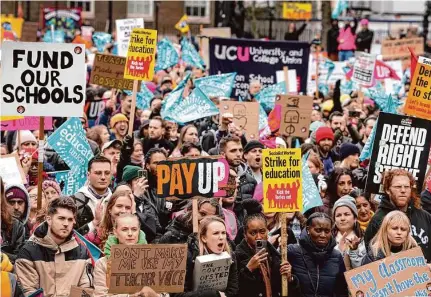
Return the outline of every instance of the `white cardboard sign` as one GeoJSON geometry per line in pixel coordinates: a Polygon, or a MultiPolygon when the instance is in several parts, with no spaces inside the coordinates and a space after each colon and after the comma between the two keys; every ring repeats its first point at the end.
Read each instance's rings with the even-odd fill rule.
{"type": "Polygon", "coordinates": [[[81,44],[63,44],[20,42],[3,42],[2,48],[1,97],[0,101],[1,107],[1,114],[5,116],[45,116],[68,117],[82,117],[85,102],[86,80],[85,55],[85,47],[81,44]]]}
{"type": "Polygon", "coordinates": [[[11,184],[25,184],[27,181],[20,163],[18,156],[15,154],[11,154],[9,155],[5,155],[1,156],[0,161],[0,175],[6,185],[11,184]]]}
{"type": "Polygon", "coordinates": [[[193,278],[194,291],[206,290],[213,289],[211,290],[225,291],[227,287],[230,268],[232,262],[231,257],[227,252],[223,252],[222,254],[218,255],[214,254],[210,254],[197,257],[195,261],[194,273],[193,278]]]}
{"type": "Polygon", "coordinates": [[[376,60],[376,56],[374,55],[363,52],[356,53],[356,58],[354,63],[354,67],[353,71],[352,80],[360,85],[367,87],[373,85],[373,79],[374,71],[376,60]]]}
{"type": "Polygon", "coordinates": [[[116,36],[118,47],[118,55],[121,56],[126,57],[127,55],[128,46],[131,35],[132,32],[134,28],[144,28],[144,22],[143,18],[137,18],[133,19],[124,19],[116,20],[116,36]]]}

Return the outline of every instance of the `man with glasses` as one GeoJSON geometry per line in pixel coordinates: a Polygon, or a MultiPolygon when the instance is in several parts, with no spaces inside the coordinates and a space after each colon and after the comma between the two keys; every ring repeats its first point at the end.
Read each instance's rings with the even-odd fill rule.
{"type": "Polygon", "coordinates": [[[371,220],[366,230],[364,237],[365,243],[367,247],[372,238],[376,235],[380,227],[384,217],[390,212],[396,210],[404,212],[409,217],[411,225],[411,231],[412,235],[422,249],[425,258],[430,262],[431,258],[431,248],[430,244],[431,234],[431,215],[422,208],[420,198],[416,192],[416,181],[410,172],[402,169],[394,169],[385,172],[383,184],[385,195],[382,199],[377,211],[371,220]]]}
{"type": "Polygon", "coordinates": [[[30,197],[28,192],[24,186],[19,184],[11,184],[5,187],[5,196],[6,200],[9,205],[9,210],[12,216],[20,221],[25,227],[25,239],[29,239],[29,231],[28,227],[27,222],[30,212],[30,197]]]}

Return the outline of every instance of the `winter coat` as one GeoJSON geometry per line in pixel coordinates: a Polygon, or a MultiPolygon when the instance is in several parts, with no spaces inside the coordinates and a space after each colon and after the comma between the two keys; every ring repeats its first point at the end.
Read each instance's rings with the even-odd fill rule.
{"type": "MultiPolygon", "coordinates": [[[[207,290],[193,291],[193,276],[195,261],[196,257],[199,256],[199,251],[198,240],[195,234],[191,234],[188,239],[188,251],[186,271],[186,275],[184,287],[184,293],[170,294],[171,297],[220,297],[218,290],[209,289],[207,290]]],[[[229,274],[227,287],[224,292],[227,297],[238,297],[238,283],[237,266],[237,262],[234,254],[232,252],[232,263],[229,270],[229,274]]]]}
{"type": "Polygon", "coordinates": [[[307,25],[305,22],[300,28],[296,30],[296,29],[292,32],[286,32],[284,36],[284,40],[291,41],[298,41],[300,36],[306,27],[307,25]]]}
{"type": "Polygon", "coordinates": [[[339,30],[339,35],[337,39],[338,45],[338,50],[341,51],[352,51],[356,50],[355,40],[355,36],[356,26],[353,27],[353,28],[349,25],[339,30]],[[343,40],[343,42],[340,41],[343,40]]]}
{"type": "Polygon", "coordinates": [[[145,233],[147,239],[150,243],[154,241],[158,233],[160,234],[162,229],[158,217],[152,207],[150,202],[145,199],[142,199],[138,197],[134,196],[136,204],[136,214],[140,221],[141,226],[141,230],[145,233]]]}
{"type": "MultiPolygon", "coordinates": [[[[431,215],[424,210],[415,208],[411,202],[405,214],[409,217],[411,224],[411,232],[413,237],[421,248],[428,263],[431,261],[431,247],[429,241],[431,237],[431,215]]],[[[392,203],[386,194],[382,199],[378,208],[367,228],[365,232],[364,238],[367,248],[371,240],[377,233],[385,216],[390,212],[394,210],[398,210],[398,208],[392,203]]]]}
{"type": "Polygon", "coordinates": [[[186,226],[186,224],[183,219],[182,215],[179,216],[173,219],[172,223],[166,228],[166,232],[165,233],[158,241],[159,244],[167,244],[186,243],[189,236],[194,231],[188,226],[186,226]]]}
{"type": "Polygon", "coordinates": [[[373,40],[374,32],[367,29],[365,30],[361,30],[358,34],[357,32],[356,41],[356,47],[357,51],[362,51],[370,53],[371,45],[373,40]]]}
{"type": "Polygon", "coordinates": [[[292,245],[288,245],[288,260],[292,267],[292,274],[294,279],[291,285],[295,291],[289,290],[289,295],[301,297],[335,297],[348,296],[348,291],[346,282],[344,277],[345,267],[341,253],[335,249],[336,243],[333,236],[325,249],[321,249],[315,246],[305,229],[301,233],[299,244],[292,245]]]}
{"type": "Polygon", "coordinates": [[[334,53],[338,53],[338,41],[337,41],[339,34],[339,30],[338,25],[336,26],[332,26],[327,35],[327,51],[329,54],[334,53]]]}
{"type": "Polygon", "coordinates": [[[7,234],[6,229],[6,225],[2,221],[1,230],[1,240],[2,238],[1,247],[1,252],[7,255],[12,263],[14,263],[20,249],[25,241],[25,233],[24,226],[18,219],[12,218],[12,230],[10,235],[7,234]]]}
{"type": "MultiPolygon", "coordinates": [[[[385,258],[385,255],[384,255],[382,250],[379,250],[376,256],[374,254],[370,248],[366,255],[363,259],[361,265],[362,266],[369,264],[373,262],[381,260],[385,258]]],[[[402,251],[402,246],[400,247],[391,247],[391,253],[394,254],[395,254],[402,251]]]]}
{"type": "Polygon", "coordinates": [[[44,296],[49,297],[54,296],[58,297],[69,296],[71,286],[76,286],[84,288],[90,288],[92,279],[91,271],[92,267],[87,254],[86,248],[78,244],[74,236],[70,235],[63,244],[58,246],[48,234],[49,225],[45,222],[37,228],[32,236],[20,251],[15,263],[15,268],[20,284],[25,296],[28,296],[39,288],[43,288],[44,296]]]}
{"type": "Polygon", "coordinates": [[[21,189],[26,195],[25,206],[25,211],[23,214],[19,219],[22,224],[23,224],[25,233],[25,241],[26,239],[27,241],[30,236],[31,227],[27,224],[29,217],[31,208],[30,203],[30,197],[27,190],[24,186],[25,185],[17,184],[10,184],[5,187],[5,192],[6,192],[12,187],[17,187],[21,189]]]}
{"type": "Polygon", "coordinates": [[[257,182],[254,177],[251,170],[245,163],[241,163],[237,168],[237,173],[239,181],[237,196],[235,201],[233,210],[239,222],[243,222],[246,214],[244,209],[242,205],[242,201],[253,198],[254,191],[256,186],[257,186],[257,182]]]}
{"type": "MultiPolygon", "coordinates": [[[[156,230],[157,234],[164,234],[165,229],[169,223],[171,219],[170,218],[172,207],[172,202],[168,201],[164,198],[158,198],[156,191],[156,186],[150,174],[149,179],[149,185],[150,185],[148,189],[141,198],[141,200],[143,203],[143,211],[141,212],[146,212],[151,213],[154,218],[156,218],[156,230]]],[[[139,207],[137,204],[137,210],[139,207]]]]}
{"type": "Polygon", "coordinates": [[[431,192],[429,190],[425,189],[421,194],[422,208],[426,211],[431,214],[431,192]]]}

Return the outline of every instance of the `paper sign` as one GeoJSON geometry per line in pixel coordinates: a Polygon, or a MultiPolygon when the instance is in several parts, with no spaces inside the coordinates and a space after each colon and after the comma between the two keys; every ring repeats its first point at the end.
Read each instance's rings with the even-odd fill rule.
{"type": "Polygon", "coordinates": [[[374,70],[376,62],[376,56],[363,52],[357,52],[353,70],[352,81],[353,81],[363,86],[371,86],[373,83],[373,78],[374,70]]]}
{"type": "Polygon", "coordinates": [[[311,19],[312,15],[312,4],[310,3],[302,3],[288,2],[284,2],[283,5],[283,17],[284,19],[295,20],[307,20],[311,19]]]}
{"type": "Polygon", "coordinates": [[[10,154],[1,156],[0,161],[0,175],[6,185],[11,184],[28,184],[24,173],[20,163],[18,155],[14,154],[10,154]]]}
{"type": "Polygon", "coordinates": [[[168,244],[138,245],[120,245],[113,245],[111,249],[111,267],[109,293],[126,294],[134,294],[139,291],[145,286],[150,287],[157,292],[176,293],[184,292],[184,285],[186,274],[187,250],[187,244],[168,244]]]}
{"type": "Polygon", "coordinates": [[[259,102],[240,102],[228,101],[224,101],[219,104],[220,114],[222,115],[226,113],[229,113],[233,115],[233,123],[238,127],[244,130],[247,140],[257,140],[259,137],[259,102]]]}
{"type": "Polygon", "coordinates": [[[210,254],[196,257],[194,266],[193,275],[193,291],[212,290],[216,290],[222,292],[226,290],[228,284],[230,265],[231,267],[232,261],[231,256],[226,252],[224,252],[219,255],[215,254],[210,254]]]}
{"type": "Polygon", "coordinates": [[[93,295],[94,289],[88,288],[82,288],[74,286],[71,286],[71,288],[70,292],[69,297],[92,297],[93,295]]]}
{"type": "MultiPolygon", "coordinates": [[[[39,123],[40,117],[24,117],[23,119],[4,121],[0,121],[1,130],[4,131],[28,130],[38,130],[39,128],[39,123]]],[[[52,117],[45,117],[44,120],[44,130],[53,130],[53,121],[52,117]]]]}
{"type": "Polygon", "coordinates": [[[86,84],[85,49],[83,45],[71,44],[56,44],[13,42],[5,42],[2,47],[2,68],[1,79],[2,93],[0,101],[3,115],[12,116],[16,115],[31,116],[82,117],[83,112],[86,84]]]}
{"type": "Polygon", "coordinates": [[[410,91],[408,93],[408,97],[404,108],[404,112],[408,115],[416,116],[422,118],[427,119],[431,119],[431,60],[421,56],[418,61],[413,77],[411,81],[410,91]]]}
{"type": "Polygon", "coordinates": [[[349,290],[351,296],[357,297],[376,296],[429,296],[431,292],[431,274],[420,247],[417,247],[409,250],[397,253],[394,255],[358,268],[348,271],[344,273],[349,290]]]}
{"type": "Polygon", "coordinates": [[[430,150],[431,136],[431,121],[410,117],[380,112],[377,124],[377,129],[372,151],[366,187],[366,191],[370,193],[384,194],[382,178],[385,170],[398,169],[404,169],[411,172],[417,183],[417,188],[421,190],[423,183],[430,150]]]}
{"type": "Polygon", "coordinates": [[[414,38],[393,40],[383,40],[382,42],[381,53],[384,60],[397,60],[401,59],[406,58],[410,59],[411,54],[408,48],[412,48],[412,49],[416,55],[422,55],[424,52],[424,42],[422,37],[418,37],[414,38]]]}
{"type": "Polygon", "coordinates": [[[0,31],[0,43],[1,43],[5,40],[10,40],[15,41],[21,39],[22,30],[24,22],[24,18],[17,18],[12,15],[8,15],[2,14],[0,17],[0,24],[1,22],[0,31]]]}
{"type": "MultiPolygon", "coordinates": [[[[289,88],[288,92],[291,93],[298,93],[299,86],[299,82],[297,78],[296,71],[295,69],[292,69],[288,70],[288,84],[289,88]]],[[[276,71],[276,79],[277,83],[285,82],[284,73],[283,69],[278,71],[276,71]]]]}
{"type": "Polygon", "coordinates": [[[263,179],[264,208],[264,212],[293,212],[302,210],[302,184],[301,173],[302,169],[301,154],[301,149],[297,148],[293,149],[288,149],[281,148],[277,149],[264,149],[262,153],[263,161],[262,175],[263,179]]]}
{"type": "Polygon", "coordinates": [[[217,27],[213,28],[202,28],[200,31],[200,36],[197,36],[201,38],[200,44],[201,48],[201,53],[206,66],[207,65],[208,65],[210,69],[209,54],[209,38],[214,37],[231,38],[232,34],[231,33],[231,28],[229,27],[217,27]]]}
{"type": "Polygon", "coordinates": [[[6,121],[21,119],[25,118],[22,116],[0,116],[0,120],[1,122],[6,121]]]}
{"type": "Polygon", "coordinates": [[[130,41],[127,54],[127,60],[124,72],[124,78],[151,81],[153,78],[154,73],[155,57],[157,38],[157,31],[149,29],[134,29],[130,41]]]}
{"type": "Polygon", "coordinates": [[[131,35],[134,28],[144,28],[144,20],[141,18],[137,18],[135,19],[124,19],[116,20],[116,38],[118,46],[118,55],[121,56],[125,57],[127,54],[127,52],[131,35]]]}
{"type": "Polygon", "coordinates": [[[280,104],[282,107],[282,111],[280,128],[280,132],[285,133],[289,136],[295,136],[300,137],[304,139],[308,138],[309,134],[309,127],[311,120],[311,116],[313,101],[312,97],[296,95],[278,95],[276,99],[276,104],[280,104]]]}
{"type": "Polygon", "coordinates": [[[174,197],[184,199],[190,198],[198,196],[203,197],[228,197],[229,184],[229,166],[226,160],[220,157],[204,157],[202,158],[184,158],[173,160],[160,161],[157,165],[157,194],[159,198],[174,197]]]}

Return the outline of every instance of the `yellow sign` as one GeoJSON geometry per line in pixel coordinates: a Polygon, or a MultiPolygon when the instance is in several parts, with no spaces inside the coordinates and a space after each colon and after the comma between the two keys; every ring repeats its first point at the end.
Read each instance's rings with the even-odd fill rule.
{"type": "Polygon", "coordinates": [[[0,36],[1,37],[0,41],[7,40],[11,40],[15,41],[21,38],[23,24],[25,19],[21,18],[17,18],[12,15],[6,15],[2,14],[0,18],[1,19],[0,36]]]}
{"type": "Polygon", "coordinates": [[[264,212],[293,212],[302,210],[302,178],[301,174],[302,170],[301,159],[301,148],[289,149],[280,148],[278,149],[263,149],[263,186],[264,208],[264,212]]]}
{"type": "Polygon", "coordinates": [[[157,41],[157,30],[134,28],[132,32],[128,47],[127,58],[125,66],[124,77],[126,79],[130,79],[150,81],[152,80],[154,75],[155,57],[157,41]]]}
{"type": "Polygon", "coordinates": [[[295,20],[308,20],[312,18],[312,4],[310,3],[304,3],[288,2],[284,2],[283,5],[283,17],[284,19],[295,20]]]}
{"type": "Polygon", "coordinates": [[[175,26],[176,29],[180,31],[180,32],[184,34],[188,32],[189,32],[190,29],[188,23],[187,24],[188,18],[186,14],[178,21],[178,22],[175,26]]]}
{"type": "Polygon", "coordinates": [[[414,116],[428,120],[431,118],[431,60],[421,56],[418,60],[413,77],[411,84],[409,93],[404,109],[405,114],[409,115],[414,116]]]}
{"type": "Polygon", "coordinates": [[[0,116],[0,121],[4,121],[15,120],[22,119],[25,117],[23,116],[0,116]]]}

